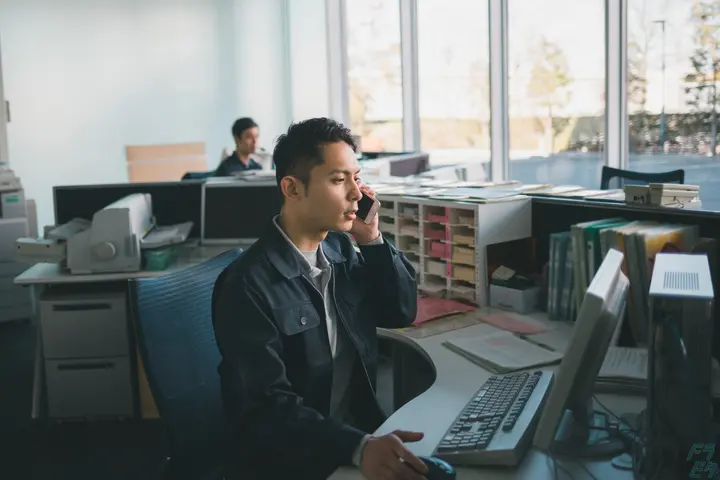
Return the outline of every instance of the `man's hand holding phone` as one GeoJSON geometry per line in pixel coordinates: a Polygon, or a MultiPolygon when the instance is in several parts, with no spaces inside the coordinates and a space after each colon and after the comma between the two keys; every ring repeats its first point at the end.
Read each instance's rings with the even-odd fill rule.
{"type": "Polygon", "coordinates": [[[353,222],[350,232],[354,237],[358,244],[367,244],[378,238],[380,234],[378,226],[379,222],[377,211],[379,207],[379,201],[375,200],[375,195],[372,189],[367,184],[361,183],[360,188],[364,198],[359,201],[359,210],[357,216],[353,222]],[[363,208],[362,202],[368,208],[363,208]],[[367,214],[362,210],[367,210],[367,214]]]}

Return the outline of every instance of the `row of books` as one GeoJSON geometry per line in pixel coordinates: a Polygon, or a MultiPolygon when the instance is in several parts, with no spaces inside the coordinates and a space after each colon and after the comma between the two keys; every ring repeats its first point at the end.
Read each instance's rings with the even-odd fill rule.
{"type": "Polygon", "coordinates": [[[711,267],[715,265],[715,239],[700,238],[698,226],[672,224],[650,221],[630,221],[620,217],[574,224],[570,231],[551,235],[548,271],[548,313],[550,318],[558,320],[574,320],[588,287],[608,250],[612,248],[622,252],[625,257],[622,268],[630,283],[627,318],[636,342],[645,343],[647,329],[642,327],[649,321],[648,308],[648,294],[655,256],[658,252],[699,253],[708,255],[711,267]]]}

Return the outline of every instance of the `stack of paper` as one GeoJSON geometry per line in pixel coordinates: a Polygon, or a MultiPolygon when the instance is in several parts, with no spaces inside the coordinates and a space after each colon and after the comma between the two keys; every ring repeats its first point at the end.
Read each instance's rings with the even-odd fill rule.
{"type": "Polygon", "coordinates": [[[646,348],[610,347],[597,378],[595,386],[597,391],[616,393],[643,393],[647,387],[647,381],[648,353],[646,348]]]}
{"type": "Polygon", "coordinates": [[[493,373],[502,374],[557,363],[562,359],[563,354],[543,347],[519,337],[508,331],[500,331],[475,337],[455,339],[443,342],[444,346],[493,373]]]}

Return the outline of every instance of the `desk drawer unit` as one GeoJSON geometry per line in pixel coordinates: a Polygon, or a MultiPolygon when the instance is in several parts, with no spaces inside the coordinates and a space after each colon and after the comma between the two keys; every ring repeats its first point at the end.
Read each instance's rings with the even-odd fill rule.
{"type": "Polygon", "coordinates": [[[51,418],[62,418],[129,417],[133,416],[133,401],[129,357],[74,360],[45,360],[46,383],[48,403],[48,413],[51,418]]]}
{"type": "Polygon", "coordinates": [[[41,296],[40,303],[40,312],[44,359],[55,359],[96,358],[129,356],[129,351],[125,296],[123,293],[115,293],[75,296],[68,295],[62,296],[50,294],[41,296]]]}

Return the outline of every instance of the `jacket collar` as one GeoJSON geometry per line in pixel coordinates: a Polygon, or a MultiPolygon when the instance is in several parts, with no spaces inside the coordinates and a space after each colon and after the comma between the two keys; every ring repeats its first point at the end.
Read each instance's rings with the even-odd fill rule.
{"type": "MultiPolygon", "coordinates": [[[[294,278],[300,276],[305,272],[307,268],[297,249],[289,240],[278,227],[273,219],[267,227],[263,237],[266,242],[266,254],[269,260],[278,271],[287,279],[294,278]]],[[[343,254],[335,247],[328,242],[327,238],[321,242],[320,248],[325,257],[331,265],[345,262],[346,260],[343,254]]]]}

